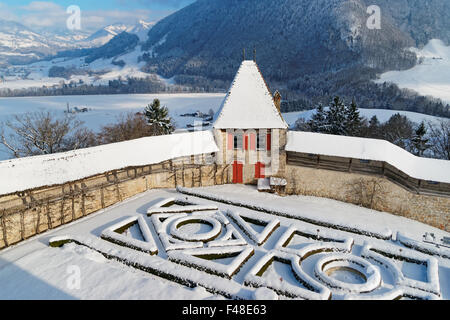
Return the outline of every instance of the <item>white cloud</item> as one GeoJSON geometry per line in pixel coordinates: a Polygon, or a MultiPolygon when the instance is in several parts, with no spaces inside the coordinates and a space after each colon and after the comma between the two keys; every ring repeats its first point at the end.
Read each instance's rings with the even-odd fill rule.
{"type": "MultiPolygon", "coordinates": [[[[59,29],[66,28],[66,22],[70,15],[66,12],[66,8],[53,2],[45,1],[34,1],[26,5],[21,7],[22,13],[20,17],[13,19],[33,29],[39,29],[43,28],[50,29],[59,29]]],[[[115,23],[134,24],[139,20],[152,21],[152,17],[155,13],[151,10],[139,9],[134,10],[105,10],[87,11],[81,10],[81,26],[83,31],[93,32],[107,25],[115,23]]]]}

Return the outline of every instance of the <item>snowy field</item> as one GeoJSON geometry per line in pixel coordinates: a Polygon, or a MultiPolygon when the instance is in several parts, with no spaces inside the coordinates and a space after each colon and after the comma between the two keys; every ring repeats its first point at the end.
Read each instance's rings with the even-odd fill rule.
{"type": "MultiPolygon", "coordinates": [[[[194,121],[202,121],[201,119],[192,117],[181,117],[180,115],[187,113],[194,113],[198,111],[206,113],[212,108],[215,112],[219,108],[224,96],[223,94],[142,94],[128,95],[107,95],[73,96],[39,97],[13,98],[0,98],[0,122],[10,119],[15,115],[29,112],[44,111],[49,111],[56,115],[63,116],[68,104],[71,109],[76,108],[84,108],[93,109],[86,113],[81,113],[77,114],[78,119],[84,121],[86,126],[95,131],[99,131],[102,126],[116,122],[118,117],[123,113],[132,112],[142,112],[147,105],[153,102],[156,98],[160,99],[162,105],[167,106],[171,116],[175,121],[177,128],[186,128],[186,124],[194,124],[194,121]]],[[[9,154],[0,145],[0,160],[4,160],[9,158],[9,154]]]]}
{"type": "Polygon", "coordinates": [[[73,223],[48,232],[0,252],[0,299],[235,299],[395,299],[450,299],[450,248],[438,248],[423,241],[433,241],[432,236],[423,237],[426,232],[434,234],[436,242],[449,234],[426,225],[407,219],[327,199],[299,196],[279,197],[274,195],[258,193],[254,187],[225,185],[205,188],[170,190],[153,190],[73,223]]]}
{"type": "MultiPolygon", "coordinates": [[[[184,129],[189,124],[193,125],[195,121],[202,121],[201,119],[192,117],[181,117],[182,114],[199,112],[208,113],[211,108],[215,113],[219,108],[224,98],[225,94],[126,94],[124,95],[106,95],[72,96],[4,98],[0,98],[0,122],[10,119],[13,115],[39,111],[49,111],[57,115],[63,115],[68,103],[70,108],[87,108],[92,110],[86,113],[80,113],[76,116],[93,130],[98,131],[104,125],[116,122],[118,116],[123,113],[141,111],[156,98],[160,99],[162,104],[168,107],[171,116],[175,121],[177,128],[184,129]]],[[[439,118],[411,112],[387,110],[367,109],[361,109],[361,115],[370,119],[375,114],[381,122],[387,121],[393,114],[398,113],[406,115],[413,121],[419,123],[423,120],[426,121],[437,122],[439,118]]],[[[288,125],[292,126],[299,117],[309,121],[315,110],[296,112],[282,114],[288,125]]],[[[4,160],[10,157],[0,145],[0,160],[4,160]]]]}
{"type": "Polygon", "coordinates": [[[423,62],[410,69],[402,71],[392,71],[382,74],[379,80],[376,81],[379,83],[388,82],[392,82],[396,84],[401,88],[407,88],[415,91],[422,95],[427,95],[442,99],[445,103],[450,103],[450,46],[446,46],[441,40],[433,39],[422,49],[411,48],[423,62]]]}

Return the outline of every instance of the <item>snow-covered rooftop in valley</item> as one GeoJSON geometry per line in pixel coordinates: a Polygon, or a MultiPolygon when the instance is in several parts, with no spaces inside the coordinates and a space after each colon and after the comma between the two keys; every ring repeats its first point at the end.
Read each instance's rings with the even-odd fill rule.
{"type": "Polygon", "coordinates": [[[450,235],[441,230],[404,218],[328,199],[300,196],[279,197],[273,194],[261,193],[253,186],[224,185],[211,187],[150,190],[99,212],[34,237],[0,252],[0,299],[168,299],[172,300],[183,299],[302,299],[450,299],[450,248],[431,245],[422,241],[431,233],[436,241],[450,235]],[[79,281],[69,281],[78,269],[79,281]],[[430,252],[426,254],[422,251],[430,248],[430,252]]]}
{"type": "Polygon", "coordinates": [[[257,65],[254,61],[247,60],[242,62],[240,67],[228,93],[215,117],[214,129],[259,129],[286,129],[288,126],[284,120],[276,107],[272,96],[257,65]]]}
{"type": "Polygon", "coordinates": [[[110,171],[129,167],[155,164],[179,157],[217,152],[218,149],[211,131],[199,131],[190,133],[182,133],[162,136],[150,137],[112,144],[55,154],[0,161],[0,194],[7,194],[39,187],[55,185],[77,180],[110,171]]]}
{"type": "Polygon", "coordinates": [[[286,151],[328,156],[332,156],[348,158],[377,161],[383,161],[390,164],[411,177],[422,180],[446,183],[450,183],[450,161],[425,158],[418,157],[393,144],[383,140],[342,136],[305,132],[301,132],[289,131],[287,138],[286,151]]]}

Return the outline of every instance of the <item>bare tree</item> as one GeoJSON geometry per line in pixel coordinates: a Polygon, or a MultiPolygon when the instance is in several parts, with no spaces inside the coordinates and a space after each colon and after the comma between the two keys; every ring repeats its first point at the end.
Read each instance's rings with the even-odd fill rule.
{"type": "Polygon", "coordinates": [[[347,196],[349,197],[357,204],[370,209],[376,209],[380,210],[384,206],[387,193],[381,179],[374,178],[368,179],[359,178],[352,181],[347,184],[348,190],[347,196]]]}
{"type": "Polygon", "coordinates": [[[450,160],[450,120],[441,120],[439,125],[432,124],[428,124],[431,144],[431,149],[434,154],[434,157],[439,159],[450,160]]]}
{"type": "Polygon", "coordinates": [[[130,140],[141,138],[143,137],[155,135],[153,131],[153,127],[148,124],[146,118],[143,114],[139,113],[128,113],[126,114],[121,114],[117,119],[116,123],[107,125],[103,127],[98,135],[98,140],[100,144],[104,144],[113,143],[130,140]]]}
{"type": "Polygon", "coordinates": [[[66,115],[63,117],[57,117],[48,112],[37,112],[20,115],[15,115],[12,119],[7,121],[0,126],[0,143],[4,145],[15,158],[49,154],[84,148],[96,145],[95,134],[83,126],[83,122],[76,119],[75,115],[66,115]]]}

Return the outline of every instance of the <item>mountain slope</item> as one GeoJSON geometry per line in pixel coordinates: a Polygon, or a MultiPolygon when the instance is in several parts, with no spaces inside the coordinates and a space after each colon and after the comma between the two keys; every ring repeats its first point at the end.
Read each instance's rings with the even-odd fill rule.
{"type": "Polygon", "coordinates": [[[236,65],[242,58],[242,48],[246,47],[249,51],[257,47],[257,59],[268,77],[279,80],[292,79],[304,74],[338,70],[357,64],[361,64],[385,70],[411,67],[415,62],[415,56],[400,49],[414,45],[413,39],[396,27],[390,19],[385,19],[382,30],[369,30],[364,26],[367,19],[366,6],[361,0],[281,0],[276,2],[269,0],[198,0],[197,2],[164,19],[151,29],[145,48],[154,53],[148,58],[149,66],[157,66],[160,72],[166,76],[177,74],[191,74],[206,75],[213,78],[230,78],[236,69],[236,65]],[[165,37],[165,42],[158,44],[165,37]]]}
{"type": "Polygon", "coordinates": [[[402,91],[394,85],[379,85],[372,82],[382,73],[393,70],[405,70],[414,67],[418,61],[416,53],[409,48],[424,45],[432,38],[438,38],[448,43],[450,39],[450,0],[430,0],[426,1],[408,0],[389,1],[385,0],[245,0],[199,0],[191,5],[160,21],[150,30],[148,40],[144,46],[147,69],[162,75],[167,78],[174,77],[178,83],[194,85],[217,83],[220,88],[227,89],[242,59],[242,50],[246,48],[247,59],[253,57],[253,47],[257,50],[256,59],[269,85],[281,90],[285,99],[302,101],[298,108],[310,107],[319,102],[328,103],[333,95],[340,95],[348,100],[355,98],[361,107],[397,109],[432,113],[447,117],[450,113],[442,106],[402,91]],[[366,22],[370,16],[367,12],[368,6],[374,4],[381,6],[381,30],[369,29],[366,22]]]}

